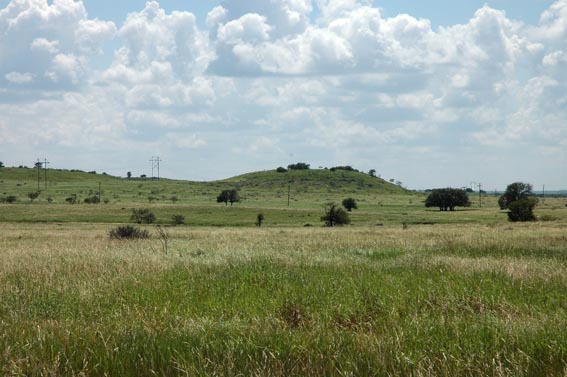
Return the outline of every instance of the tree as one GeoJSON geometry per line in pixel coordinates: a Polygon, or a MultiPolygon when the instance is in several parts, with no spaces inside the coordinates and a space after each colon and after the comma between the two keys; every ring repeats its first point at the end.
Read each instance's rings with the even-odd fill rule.
{"type": "Polygon", "coordinates": [[[352,209],[358,209],[357,204],[355,199],[351,198],[347,198],[342,201],[342,203],[343,207],[347,209],[350,212],[352,212],[352,209]]]}
{"type": "Polygon", "coordinates": [[[3,162],[1,160],[0,162],[0,168],[4,168],[5,166],[3,162]]]}
{"type": "Polygon", "coordinates": [[[370,169],[372,170],[369,170],[368,174],[372,177],[376,177],[376,170],[374,169],[370,169]]]}
{"type": "Polygon", "coordinates": [[[223,190],[217,197],[217,203],[225,203],[225,205],[231,204],[231,206],[236,202],[240,202],[241,200],[238,192],[235,188],[230,190],[223,190]]]}
{"type": "Polygon", "coordinates": [[[288,169],[291,170],[308,170],[310,169],[310,165],[306,163],[302,162],[297,162],[299,163],[288,165],[288,169]]]}
{"type": "Polygon", "coordinates": [[[500,196],[498,202],[501,209],[509,209],[508,215],[509,221],[515,222],[520,221],[535,221],[536,219],[533,211],[538,203],[538,199],[534,197],[531,184],[520,182],[516,182],[507,186],[507,188],[503,195],[500,196]]]}
{"type": "Polygon", "coordinates": [[[143,208],[137,209],[133,208],[132,210],[132,214],[130,218],[133,221],[139,224],[151,224],[156,220],[156,216],[148,209],[147,208],[143,208]]]}
{"type": "Polygon", "coordinates": [[[261,227],[262,225],[262,223],[264,219],[264,215],[261,213],[260,212],[257,216],[257,219],[256,226],[261,227]]]}
{"type": "Polygon", "coordinates": [[[286,173],[287,171],[288,170],[283,167],[278,167],[276,170],[276,172],[281,173],[286,173]]]}
{"type": "Polygon", "coordinates": [[[516,182],[507,186],[506,191],[499,197],[498,202],[500,209],[507,209],[510,203],[521,200],[526,199],[533,196],[532,185],[527,183],[520,182],[516,182]]]}
{"type": "Polygon", "coordinates": [[[176,196],[174,195],[170,197],[171,202],[174,204],[180,199],[176,196]]]}
{"type": "Polygon", "coordinates": [[[325,222],[325,226],[331,227],[336,226],[340,226],[345,225],[350,223],[350,219],[346,211],[343,210],[338,204],[330,202],[325,205],[324,208],[325,214],[320,219],[325,222]]]}
{"type": "Polygon", "coordinates": [[[440,211],[455,211],[455,207],[459,206],[466,207],[470,207],[470,201],[468,196],[465,190],[459,189],[447,188],[442,189],[433,189],[427,198],[425,202],[425,207],[439,207],[440,211]]]}
{"type": "Polygon", "coordinates": [[[26,195],[30,198],[30,200],[33,204],[33,201],[39,197],[40,193],[41,192],[36,191],[35,192],[31,192],[26,195]]]}
{"type": "Polygon", "coordinates": [[[127,179],[131,179],[132,175],[132,174],[129,170],[127,173],[127,179]]]}

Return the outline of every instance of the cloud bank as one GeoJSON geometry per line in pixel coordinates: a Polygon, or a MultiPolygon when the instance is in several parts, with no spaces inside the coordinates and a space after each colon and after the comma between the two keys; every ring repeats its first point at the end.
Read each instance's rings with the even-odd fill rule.
{"type": "Polygon", "coordinates": [[[567,177],[567,0],[554,1],[535,26],[508,18],[505,12],[485,6],[477,10],[467,23],[433,28],[430,21],[402,14],[387,18],[370,1],[342,0],[281,0],[259,1],[229,0],[212,9],[201,24],[191,12],[177,11],[168,13],[155,1],[148,1],[143,9],[127,15],[121,25],[89,17],[84,3],[70,0],[12,0],[0,13],[0,157],[5,163],[20,164],[45,155],[62,167],[100,168],[121,176],[128,170],[147,174],[149,156],[160,154],[168,176],[192,179],[214,179],[303,160],[317,166],[350,164],[362,169],[376,169],[382,176],[395,178],[414,188],[444,185],[462,186],[481,179],[499,188],[510,181],[523,179],[560,186],[567,177]]]}

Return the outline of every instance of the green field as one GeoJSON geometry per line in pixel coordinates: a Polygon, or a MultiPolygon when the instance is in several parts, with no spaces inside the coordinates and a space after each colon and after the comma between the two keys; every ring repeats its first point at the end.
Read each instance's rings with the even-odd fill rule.
{"type": "Polygon", "coordinates": [[[137,181],[83,173],[52,172],[53,182],[32,204],[26,195],[38,187],[31,169],[0,169],[0,196],[18,195],[17,204],[0,204],[0,375],[30,376],[159,376],[228,375],[289,376],[293,375],[382,376],[550,376],[567,374],[567,199],[547,198],[536,209],[537,223],[510,224],[492,196],[483,197],[484,205],[445,213],[423,207],[424,194],[406,191],[375,178],[351,172],[298,172],[282,178],[274,172],[256,173],[219,182],[137,181]],[[150,240],[112,241],[107,232],[118,223],[128,222],[131,208],[150,207],[162,225],[168,223],[172,214],[184,214],[187,225],[166,228],[167,248],[153,225],[142,226],[152,234],[150,240]],[[339,202],[348,195],[357,198],[360,209],[352,213],[353,225],[340,228],[322,228],[322,205],[329,200],[339,202]],[[108,204],[67,204],[64,199],[74,192],[82,199],[98,189],[99,181],[108,204]],[[215,202],[221,189],[239,187],[245,200],[231,208],[215,202]],[[266,214],[265,228],[253,226],[258,212],[266,214]],[[293,180],[290,203],[287,207],[287,181],[293,180]],[[160,198],[151,204],[146,200],[150,194],[160,198]],[[173,195],[179,196],[176,204],[167,199],[173,195]]]}

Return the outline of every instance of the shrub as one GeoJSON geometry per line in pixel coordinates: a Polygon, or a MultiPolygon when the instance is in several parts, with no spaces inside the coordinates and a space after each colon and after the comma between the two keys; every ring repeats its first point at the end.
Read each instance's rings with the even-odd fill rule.
{"type": "Polygon", "coordinates": [[[100,199],[98,195],[93,195],[84,199],[84,203],[89,204],[98,204],[100,203],[100,199]]]}
{"type": "Polygon", "coordinates": [[[5,202],[11,204],[15,203],[17,201],[17,197],[13,195],[10,195],[5,198],[5,202]]]}
{"type": "Polygon", "coordinates": [[[256,226],[261,227],[262,225],[262,223],[264,219],[264,215],[261,213],[260,212],[257,216],[257,219],[256,226]]]}
{"type": "Polygon", "coordinates": [[[173,215],[172,217],[172,221],[173,225],[181,225],[185,224],[185,217],[182,215],[173,215]]]}
{"type": "Polygon", "coordinates": [[[30,198],[31,203],[32,202],[40,196],[40,192],[38,191],[34,191],[36,192],[31,192],[26,195],[30,198]]]}
{"type": "Polygon", "coordinates": [[[325,215],[321,217],[321,220],[325,222],[325,226],[329,227],[346,225],[350,223],[350,219],[346,211],[334,203],[329,203],[325,205],[325,215]]]}
{"type": "Polygon", "coordinates": [[[72,195],[66,198],[65,201],[69,203],[70,204],[75,204],[77,201],[77,196],[76,194],[72,194],[72,195]]]}
{"type": "Polygon", "coordinates": [[[149,232],[145,230],[139,229],[130,225],[125,226],[119,226],[110,230],[109,233],[109,237],[112,239],[146,239],[150,237],[149,232]]]}
{"type": "Polygon", "coordinates": [[[287,171],[288,170],[283,167],[278,167],[276,170],[276,172],[281,173],[286,173],[287,171]]]}
{"type": "Polygon", "coordinates": [[[538,202],[537,198],[528,198],[525,199],[514,201],[508,204],[508,208],[509,210],[508,215],[509,221],[516,222],[520,221],[521,222],[532,221],[536,220],[535,214],[534,216],[533,211],[538,202]]]}
{"type": "Polygon", "coordinates": [[[152,224],[156,219],[156,217],[149,209],[145,208],[141,208],[139,209],[132,209],[132,214],[130,218],[133,221],[139,224],[152,224]]]}

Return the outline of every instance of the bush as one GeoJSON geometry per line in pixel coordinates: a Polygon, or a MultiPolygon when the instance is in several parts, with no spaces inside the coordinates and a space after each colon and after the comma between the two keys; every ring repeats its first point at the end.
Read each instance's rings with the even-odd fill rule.
{"type": "Polygon", "coordinates": [[[84,199],[84,203],[89,204],[98,204],[100,203],[100,199],[98,195],[93,195],[84,199]]]}
{"type": "Polygon", "coordinates": [[[139,209],[132,209],[132,214],[130,218],[133,221],[139,224],[152,224],[156,219],[156,217],[149,209],[145,208],[141,208],[139,209]]]}
{"type": "Polygon", "coordinates": [[[286,173],[287,171],[288,170],[283,167],[278,167],[276,170],[276,172],[281,173],[286,173]]]}
{"type": "Polygon", "coordinates": [[[5,196],[4,201],[7,203],[12,204],[16,202],[17,201],[17,197],[13,195],[10,195],[6,197],[5,196]]]}
{"type": "Polygon", "coordinates": [[[262,223],[265,218],[263,214],[261,213],[260,212],[257,216],[257,221],[255,225],[259,227],[263,226],[262,225],[262,223]]]}
{"type": "Polygon", "coordinates": [[[77,196],[76,194],[72,194],[72,195],[66,198],[65,201],[69,203],[70,204],[75,204],[77,201],[77,196]]]}
{"type": "Polygon", "coordinates": [[[185,217],[182,215],[173,215],[172,218],[172,224],[175,225],[181,225],[185,224],[185,217]]]}
{"type": "Polygon", "coordinates": [[[112,239],[146,239],[150,237],[149,232],[129,225],[125,226],[119,226],[110,230],[109,233],[109,237],[112,239]]]}
{"type": "Polygon", "coordinates": [[[533,214],[533,210],[538,202],[537,198],[528,198],[525,199],[514,201],[508,204],[508,208],[509,210],[508,215],[509,221],[518,222],[535,221],[536,219],[535,215],[533,214]]]}
{"type": "Polygon", "coordinates": [[[329,227],[346,225],[350,223],[350,218],[345,210],[334,203],[328,203],[325,207],[325,215],[321,217],[321,220],[325,222],[325,226],[329,227]]]}

